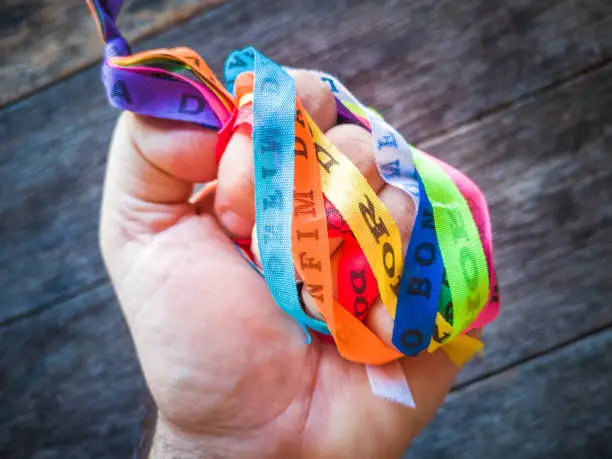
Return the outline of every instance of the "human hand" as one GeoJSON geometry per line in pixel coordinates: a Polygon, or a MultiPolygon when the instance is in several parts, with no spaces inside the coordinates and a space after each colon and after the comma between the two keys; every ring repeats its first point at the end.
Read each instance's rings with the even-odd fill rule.
{"type": "MultiPolygon", "coordinates": [[[[102,208],[100,238],[103,256],[135,343],[143,371],[159,412],[152,457],[209,458],[399,458],[417,433],[428,423],[446,396],[459,369],[440,351],[401,361],[417,407],[413,410],[373,396],[364,366],[343,360],[334,347],[314,339],[306,346],[302,329],[275,305],[263,279],[242,259],[228,236],[250,236],[254,224],[252,144],[248,136],[238,133],[232,138],[218,168],[215,162],[216,133],[197,126],[124,114],[119,119],[111,145],[102,208]],[[188,202],[195,184],[218,179],[217,191],[196,204],[188,202]]],[[[384,184],[376,169],[368,132],[354,125],[335,126],[335,102],[327,87],[314,76],[295,72],[298,93],[307,110],[329,139],[357,165],[396,221],[406,245],[414,217],[412,201],[402,191],[384,184]]],[[[374,306],[367,323],[383,340],[389,340],[391,323],[383,308],[374,306]]]]}

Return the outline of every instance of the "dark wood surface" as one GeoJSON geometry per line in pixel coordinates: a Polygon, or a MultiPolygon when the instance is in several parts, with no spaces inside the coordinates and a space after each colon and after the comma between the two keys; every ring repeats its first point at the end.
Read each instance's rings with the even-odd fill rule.
{"type": "Polygon", "coordinates": [[[0,383],[0,458],[43,458],[47,459],[82,458],[129,458],[138,437],[139,420],[144,392],[144,384],[131,340],[110,286],[104,285],[59,306],[0,329],[0,341],[2,345],[0,383]]]}
{"type": "Polygon", "coordinates": [[[486,356],[470,363],[458,379],[458,383],[465,383],[496,371],[612,324],[612,308],[606,307],[612,292],[612,167],[604,166],[612,157],[612,62],[598,69],[448,135],[425,143],[422,147],[464,171],[482,187],[488,199],[493,222],[496,266],[500,279],[502,306],[500,317],[485,330],[486,356]]]}
{"type": "MultiPolygon", "coordinates": [[[[102,56],[100,41],[88,9],[84,5],[85,0],[3,0],[0,4],[0,79],[2,86],[0,93],[0,105],[16,100],[39,88],[46,86],[94,62],[102,56]]],[[[126,37],[132,40],[137,40],[178,24],[205,9],[218,4],[223,0],[133,0],[126,3],[119,22],[126,37]]]]}
{"type": "Polygon", "coordinates": [[[612,458],[612,392],[610,388],[610,369],[612,365],[612,331],[608,329],[587,339],[570,344],[544,356],[452,393],[434,421],[416,441],[406,457],[412,459],[536,458],[574,459],[581,458],[612,458]]]}
{"type": "MultiPolygon", "coordinates": [[[[486,355],[467,366],[442,413],[414,447],[412,457],[586,457],[606,457],[605,433],[612,431],[610,394],[588,395],[597,388],[604,393],[612,364],[605,350],[610,344],[612,281],[612,109],[612,6],[607,0],[509,1],[492,3],[485,0],[404,2],[392,1],[236,1],[195,15],[191,20],[138,44],[137,49],[184,44],[197,49],[218,72],[228,51],[251,43],[280,63],[321,68],[336,74],[366,102],[379,108],[410,140],[465,171],[481,185],[490,203],[495,233],[496,260],[502,295],[502,315],[486,332],[486,355]]],[[[134,351],[99,258],[97,243],[97,215],[107,146],[116,112],[106,106],[95,66],[62,80],[65,71],[48,67],[51,85],[0,110],[0,283],[2,303],[0,317],[0,456],[22,458],[127,457],[136,442],[143,384],[134,351]]],[[[150,2],[150,24],[174,24],[165,12],[213,2],[150,2]]],[[[98,44],[75,49],[69,59],[71,70],[100,55],[98,44]]],[[[84,43],[98,43],[92,27],[80,11],[74,33],[84,43]]],[[[53,41],[66,32],[53,30],[53,14],[41,27],[53,41]]],[[[13,92],[24,96],[44,83],[24,81],[13,92]]],[[[23,10],[21,23],[45,22],[33,10],[23,10]]],[[[37,49],[31,41],[15,42],[23,51],[37,49]]],[[[2,37],[0,73],[7,61],[2,37]]],[[[0,16],[16,8],[0,5],[0,16]]]]}

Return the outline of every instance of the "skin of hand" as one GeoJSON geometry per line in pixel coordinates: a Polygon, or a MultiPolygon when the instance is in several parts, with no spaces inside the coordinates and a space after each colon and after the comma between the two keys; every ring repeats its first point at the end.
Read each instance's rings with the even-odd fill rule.
{"type": "MultiPolygon", "coordinates": [[[[371,392],[364,366],[343,360],[333,346],[320,342],[315,335],[309,346],[300,327],[277,307],[261,277],[243,260],[228,236],[249,236],[254,225],[252,144],[247,134],[235,133],[218,167],[215,161],[216,133],[194,125],[122,113],[118,121],[110,148],[101,213],[100,240],[103,257],[134,341],[147,383],[159,410],[151,457],[210,458],[400,458],[414,437],[430,421],[445,398],[459,369],[440,351],[400,361],[417,405],[414,410],[377,398],[371,392]],[[217,191],[195,205],[189,201],[195,184],[218,179],[217,191]]],[[[415,211],[411,201],[403,192],[384,184],[375,167],[369,134],[357,126],[335,126],[335,102],[326,85],[305,72],[294,71],[298,93],[311,116],[335,145],[356,164],[382,199],[399,227],[406,245],[415,211]]],[[[385,308],[374,306],[369,325],[386,341],[390,335],[390,318],[381,313],[385,308]]]]}

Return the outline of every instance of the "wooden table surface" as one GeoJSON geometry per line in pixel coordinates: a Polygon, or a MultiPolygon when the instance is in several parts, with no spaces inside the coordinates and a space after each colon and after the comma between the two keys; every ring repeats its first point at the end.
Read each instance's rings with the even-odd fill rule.
{"type": "MultiPolygon", "coordinates": [[[[282,64],[319,68],[338,75],[365,102],[378,108],[413,143],[467,172],[483,188],[491,207],[502,302],[501,316],[485,332],[486,354],[467,365],[436,419],[407,453],[409,458],[612,458],[612,51],[612,2],[608,0],[423,0],[419,1],[229,0],[127,0],[122,27],[137,49],[182,45],[196,49],[218,73],[228,51],[251,44],[282,64]]],[[[0,381],[0,458],[129,458],[138,439],[144,384],[128,332],[101,262],[97,242],[98,210],[108,142],[117,112],[107,106],[99,78],[100,43],[81,0],[10,0],[0,3],[0,381]]]]}

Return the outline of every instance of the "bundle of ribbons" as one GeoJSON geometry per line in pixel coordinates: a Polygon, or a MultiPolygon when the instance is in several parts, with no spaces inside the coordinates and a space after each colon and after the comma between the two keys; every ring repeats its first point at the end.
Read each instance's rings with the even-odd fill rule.
{"type": "Polygon", "coordinates": [[[328,84],[336,100],[338,123],[353,123],[370,131],[377,168],[385,182],[406,192],[414,202],[416,215],[408,247],[402,247],[399,230],[380,199],[351,161],[331,144],[311,118],[296,95],[295,81],[285,70],[251,47],[231,53],[225,62],[225,86],[214,75],[197,53],[187,48],[160,49],[132,54],[115,23],[122,0],[89,0],[89,5],[106,48],[101,76],[111,105],[144,115],[193,123],[218,132],[217,161],[221,156],[230,137],[238,129],[247,125],[253,141],[256,232],[262,268],[253,264],[249,241],[234,241],[247,260],[261,272],[277,304],[306,330],[311,329],[332,341],[345,359],[374,366],[442,347],[452,360],[460,365],[482,348],[481,342],[464,334],[493,320],[500,308],[493,262],[491,226],[486,201],[477,186],[461,172],[412,146],[375,111],[362,105],[333,75],[310,70],[328,84]],[[392,345],[385,344],[362,321],[378,297],[393,320],[392,345]],[[317,306],[321,319],[305,313],[296,288],[296,270],[317,306]],[[330,259],[329,238],[342,237],[342,253],[333,273],[330,259]],[[333,279],[337,279],[337,295],[333,295],[333,279]]]}

